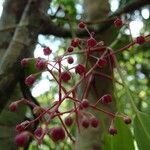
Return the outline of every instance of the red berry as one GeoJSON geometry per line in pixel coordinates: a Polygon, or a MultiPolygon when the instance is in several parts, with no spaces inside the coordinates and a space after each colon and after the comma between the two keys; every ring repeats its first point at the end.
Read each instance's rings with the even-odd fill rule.
{"type": "Polygon", "coordinates": [[[89,105],[89,101],[87,99],[83,99],[81,102],[81,104],[83,108],[87,108],[89,105]]]}
{"type": "Polygon", "coordinates": [[[73,57],[69,56],[67,59],[67,62],[70,64],[72,64],[74,61],[73,57]]]}
{"type": "Polygon", "coordinates": [[[17,135],[16,134],[15,141],[16,145],[19,147],[25,147],[25,146],[27,143],[29,139],[29,133],[25,131],[21,133],[17,135]]]}
{"type": "Polygon", "coordinates": [[[71,46],[69,47],[68,47],[67,51],[70,52],[74,51],[73,50],[73,47],[71,46]]]}
{"type": "Polygon", "coordinates": [[[24,66],[22,67],[27,66],[28,62],[28,60],[29,59],[25,58],[21,60],[21,65],[24,66]]]}
{"type": "Polygon", "coordinates": [[[80,40],[78,39],[73,39],[71,42],[71,46],[76,47],[80,44],[80,40]]]}
{"type": "Polygon", "coordinates": [[[50,55],[52,51],[49,47],[46,47],[43,49],[44,55],[50,55]]]}
{"type": "Polygon", "coordinates": [[[35,81],[36,80],[34,75],[32,74],[25,79],[25,84],[29,86],[32,86],[35,81]]]}
{"type": "Polygon", "coordinates": [[[138,37],[137,37],[135,41],[136,43],[141,45],[142,44],[146,41],[144,37],[145,36],[140,36],[138,37]]]}
{"type": "Polygon", "coordinates": [[[45,69],[45,68],[47,64],[47,62],[46,61],[42,59],[38,59],[35,65],[37,69],[41,70],[45,69]]]}
{"type": "Polygon", "coordinates": [[[88,128],[89,126],[89,120],[88,119],[84,117],[81,121],[81,123],[84,128],[88,128]]]}
{"type": "Polygon", "coordinates": [[[12,102],[9,106],[9,110],[13,112],[16,112],[17,110],[17,104],[18,106],[17,102],[12,102]]]}
{"type": "Polygon", "coordinates": [[[67,117],[66,117],[64,121],[67,126],[71,126],[73,122],[72,118],[69,116],[67,117]]]}
{"type": "Polygon", "coordinates": [[[84,65],[82,64],[78,64],[75,68],[75,72],[79,74],[80,75],[84,75],[86,73],[86,69],[84,65]]]}
{"type": "Polygon", "coordinates": [[[21,132],[25,130],[26,126],[29,125],[30,122],[27,120],[25,121],[20,124],[16,125],[16,130],[17,132],[21,132]]]}
{"type": "Polygon", "coordinates": [[[65,138],[65,132],[63,128],[61,127],[55,127],[51,129],[50,132],[50,136],[54,142],[58,142],[58,141],[66,139],[65,138]]]}
{"type": "Polygon", "coordinates": [[[112,102],[112,96],[109,94],[107,94],[103,96],[101,101],[103,104],[107,104],[112,102]]]}
{"type": "Polygon", "coordinates": [[[87,43],[88,47],[92,47],[96,46],[97,42],[92,36],[91,38],[87,40],[87,43]]]}
{"type": "Polygon", "coordinates": [[[123,26],[123,23],[121,19],[119,18],[117,18],[114,22],[114,24],[115,26],[120,28],[121,27],[123,26]]]}
{"type": "Polygon", "coordinates": [[[92,127],[97,128],[99,123],[98,119],[94,117],[90,118],[90,123],[92,127]]]}
{"type": "Polygon", "coordinates": [[[130,119],[127,115],[125,118],[124,116],[124,120],[125,124],[130,124],[132,122],[131,117],[130,119]]]}
{"type": "Polygon", "coordinates": [[[117,129],[113,127],[111,127],[109,128],[109,132],[112,136],[113,135],[117,134],[117,129]]]}
{"type": "Polygon", "coordinates": [[[19,125],[16,125],[16,131],[20,133],[21,132],[25,130],[25,126],[21,124],[17,124],[19,125]]]}
{"type": "Polygon", "coordinates": [[[107,63],[106,59],[104,58],[102,58],[98,60],[98,65],[100,68],[104,67],[107,63]]]}
{"type": "Polygon", "coordinates": [[[69,72],[67,71],[65,71],[61,73],[61,78],[64,82],[68,82],[71,78],[71,76],[69,72]]]}
{"type": "Polygon", "coordinates": [[[84,26],[86,26],[84,22],[80,22],[78,25],[80,29],[81,28],[82,29],[86,27],[84,26]]]}
{"type": "Polygon", "coordinates": [[[34,132],[34,136],[37,138],[41,138],[43,134],[43,129],[40,127],[38,127],[34,132]]]}

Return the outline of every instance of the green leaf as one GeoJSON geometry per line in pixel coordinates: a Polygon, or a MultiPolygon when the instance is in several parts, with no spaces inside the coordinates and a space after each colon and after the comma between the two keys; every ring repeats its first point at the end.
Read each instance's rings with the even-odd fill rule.
{"type": "Polygon", "coordinates": [[[16,147],[16,143],[15,145],[14,139],[16,135],[15,127],[17,123],[18,124],[20,123],[24,120],[24,116],[25,110],[26,110],[24,106],[19,106],[18,108],[18,112],[10,112],[8,109],[8,104],[2,112],[1,111],[0,120],[0,150],[14,150],[18,149],[16,147]]]}
{"type": "Polygon", "coordinates": [[[143,113],[139,112],[138,112],[134,119],[134,125],[133,123],[135,138],[136,139],[139,150],[148,150],[150,147],[150,117],[147,115],[143,113]]]}
{"type": "Polygon", "coordinates": [[[105,136],[105,142],[107,143],[104,143],[104,150],[135,150],[134,145],[134,141],[132,136],[131,131],[128,125],[126,125],[123,121],[123,119],[119,118],[118,117],[115,121],[115,129],[116,127],[118,131],[117,135],[112,136],[110,135],[105,136]]]}

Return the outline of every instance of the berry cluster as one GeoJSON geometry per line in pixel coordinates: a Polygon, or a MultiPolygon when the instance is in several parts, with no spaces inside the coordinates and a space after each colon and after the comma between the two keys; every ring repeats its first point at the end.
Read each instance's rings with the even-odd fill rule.
{"type": "MultiPolygon", "coordinates": [[[[69,127],[75,125],[77,126],[79,133],[81,127],[87,129],[91,126],[92,128],[96,128],[100,126],[100,122],[88,109],[92,109],[96,111],[102,112],[109,116],[112,120],[108,131],[111,135],[117,134],[117,130],[114,126],[113,122],[116,117],[121,117],[125,124],[131,124],[131,119],[127,116],[115,114],[106,110],[101,109],[99,106],[102,105],[108,105],[113,102],[112,94],[108,93],[98,98],[94,104],[90,102],[88,98],[88,94],[91,87],[92,77],[97,76],[113,79],[107,75],[100,73],[102,68],[104,68],[110,64],[113,66],[115,65],[115,54],[130,47],[125,47],[115,52],[113,52],[111,48],[107,47],[102,41],[98,42],[94,37],[94,33],[89,31],[84,21],[79,23],[79,28],[87,31],[89,35],[89,39],[81,39],[77,38],[73,39],[64,54],[55,58],[53,61],[49,60],[49,56],[47,60],[42,58],[35,58],[35,68],[40,71],[48,71],[58,85],[58,99],[51,102],[50,107],[46,108],[37,105],[31,101],[23,98],[10,104],[9,107],[10,111],[16,112],[18,105],[22,104],[27,105],[33,108],[33,112],[36,117],[34,120],[28,121],[28,120],[16,125],[16,129],[17,133],[15,140],[17,146],[22,147],[26,145],[30,137],[33,137],[37,140],[38,144],[41,144],[45,135],[47,135],[55,142],[57,142],[65,139],[67,135],[73,143],[76,140],[72,136],[69,131],[69,127]],[[78,64],[74,64],[74,59],[71,54],[83,54],[86,58],[85,62],[78,64]],[[87,85],[83,91],[81,99],[77,98],[77,93],[76,92],[80,84],[82,84],[83,80],[87,80],[87,85]],[[72,108],[63,112],[60,111],[60,106],[61,108],[63,102],[69,100],[74,104],[72,108]],[[72,88],[68,90],[65,88],[65,84],[70,82],[74,76],[78,76],[79,79],[76,83],[72,88]],[[38,121],[42,122],[43,126],[38,126],[34,132],[28,131],[28,127],[32,125],[38,121]],[[49,129],[49,125],[56,117],[61,121],[61,126],[57,124],[53,127],[49,129]],[[67,60],[68,66],[71,64],[75,66],[66,69],[63,65],[63,60],[67,60]],[[94,65],[90,66],[88,63],[88,59],[93,59],[94,65]],[[48,119],[42,119],[45,115],[49,115],[48,119]],[[66,117],[62,119],[62,115],[66,115],[66,117]],[[98,55],[95,55],[95,51],[98,55]]],[[[36,81],[36,74],[32,74],[25,78],[25,84],[28,86],[32,86],[36,81]]],[[[129,45],[131,46],[137,43],[138,44],[142,44],[146,41],[144,35],[136,38],[134,42],[129,45]]],[[[117,18],[114,22],[114,26],[121,28],[124,24],[121,19],[117,18]]],[[[43,50],[44,55],[48,56],[52,54],[52,50],[48,47],[44,47],[43,50]]],[[[25,68],[28,64],[31,58],[25,58],[21,60],[21,65],[25,68]]]]}

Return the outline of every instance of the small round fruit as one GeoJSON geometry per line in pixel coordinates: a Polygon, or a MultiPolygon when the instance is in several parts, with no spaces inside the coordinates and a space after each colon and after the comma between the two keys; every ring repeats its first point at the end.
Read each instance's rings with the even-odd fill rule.
{"type": "Polygon", "coordinates": [[[107,94],[103,96],[101,102],[104,104],[108,104],[112,102],[112,96],[109,94],[107,94]]]}
{"type": "Polygon", "coordinates": [[[123,26],[123,21],[119,18],[118,18],[114,21],[114,25],[119,28],[123,26]]]}
{"type": "Polygon", "coordinates": [[[47,62],[45,60],[41,59],[37,61],[35,65],[35,66],[38,70],[42,70],[46,68],[47,62]]]}
{"type": "Polygon", "coordinates": [[[43,129],[40,127],[39,127],[34,131],[34,135],[37,139],[38,138],[42,137],[43,133],[43,129]]]}
{"type": "Polygon", "coordinates": [[[141,45],[142,44],[146,41],[144,37],[145,36],[140,36],[138,37],[137,37],[135,41],[136,43],[141,45]]]}
{"type": "Polygon", "coordinates": [[[27,66],[28,62],[28,59],[26,58],[24,58],[21,60],[21,64],[23,67],[27,66]]]}
{"type": "Polygon", "coordinates": [[[73,57],[69,56],[67,59],[67,62],[70,64],[72,64],[74,61],[73,57]]]}
{"type": "Polygon", "coordinates": [[[61,78],[64,82],[68,82],[71,78],[71,76],[69,72],[67,71],[65,71],[61,73],[61,78]]]}
{"type": "Polygon", "coordinates": [[[65,138],[65,132],[63,128],[61,127],[53,127],[50,131],[50,136],[54,142],[58,142],[58,141],[66,139],[65,138]]]}
{"type": "Polygon", "coordinates": [[[117,134],[117,129],[113,127],[111,127],[109,128],[109,132],[112,136],[113,135],[117,134]]]}
{"type": "Polygon", "coordinates": [[[84,22],[80,22],[78,25],[80,29],[84,29],[86,25],[85,24],[84,22]]]}
{"type": "Polygon", "coordinates": [[[97,42],[92,36],[91,38],[87,40],[87,44],[89,48],[90,46],[90,48],[96,46],[97,42]]]}
{"type": "Polygon", "coordinates": [[[25,80],[25,84],[29,86],[32,86],[35,81],[36,80],[34,75],[32,74],[28,76],[25,80]]]}
{"type": "Polygon", "coordinates": [[[12,102],[9,106],[9,110],[13,112],[16,112],[17,110],[17,106],[19,105],[15,102],[12,102]]]}
{"type": "Polygon", "coordinates": [[[88,128],[89,126],[89,120],[88,119],[84,117],[81,121],[81,123],[84,128],[88,128]]]}
{"type": "Polygon", "coordinates": [[[107,61],[107,60],[103,58],[102,58],[98,60],[98,67],[103,68],[105,65],[106,67],[107,61]]]}
{"type": "Polygon", "coordinates": [[[81,102],[82,107],[85,108],[89,107],[89,101],[87,99],[83,99],[81,102]]]}
{"type": "Polygon", "coordinates": [[[130,124],[132,121],[130,117],[127,116],[123,118],[123,119],[125,123],[126,124],[130,124]]]}
{"type": "Polygon", "coordinates": [[[29,132],[25,131],[23,132],[19,133],[21,134],[16,135],[15,140],[16,145],[19,147],[25,147],[29,139],[29,132]]]}
{"type": "Polygon", "coordinates": [[[70,52],[73,52],[73,47],[71,46],[70,47],[69,46],[67,50],[70,54],[70,52]]]}
{"type": "Polygon", "coordinates": [[[97,128],[99,124],[99,122],[97,118],[96,117],[92,117],[91,119],[90,117],[90,123],[93,128],[97,128]]]}
{"type": "Polygon", "coordinates": [[[67,126],[71,126],[73,122],[73,121],[72,117],[68,116],[67,116],[64,121],[67,126]]]}
{"type": "Polygon", "coordinates": [[[78,64],[75,68],[75,73],[77,74],[78,73],[80,75],[84,75],[86,73],[86,69],[84,65],[82,64],[78,64]]]}
{"type": "Polygon", "coordinates": [[[52,52],[52,50],[48,47],[46,47],[43,49],[44,55],[50,55],[52,52]]]}

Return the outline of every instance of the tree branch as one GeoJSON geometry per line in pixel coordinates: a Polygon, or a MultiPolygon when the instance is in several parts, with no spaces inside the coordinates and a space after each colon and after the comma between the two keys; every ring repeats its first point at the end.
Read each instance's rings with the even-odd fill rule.
{"type": "Polygon", "coordinates": [[[20,65],[20,61],[23,57],[31,55],[31,50],[33,50],[36,44],[36,42],[39,32],[39,27],[41,14],[36,10],[39,9],[43,9],[44,12],[46,12],[50,1],[48,0],[43,0],[41,1],[37,0],[28,0],[28,2],[25,8],[19,23],[19,28],[18,26],[15,31],[12,39],[0,63],[0,69],[1,67],[0,74],[0,112],[2,111],[4,107],[11,95],[19,78],[21,72],[20,65]],[[28,26],[26,26],[20,27],[20,26],[24,24],[28,24],[28,26]]]}
{"type": "MultiPolygon", "coordinates": [[[[106,31],[112,24],[116,16],[117,17],[123,15],[121,14],[131,13],[136,10],[140,8],[149,4],[150,4],[149,0],[136,0],[119,9],[117,11],[110,15],[105,18],[107,19],[94,20],[96,21],[88,22],[84,22],[87,24],[100,24],[100,25],[99,29],[94,32],[99,33],[101,33],[106,31]]],[[[70,29],[62,27],[59,26],[52,22],[52,18],[54,18],[47,15],[45,15],[45,19],[43,19],[44,24],[45,24],[44,28],[40,31],[41,34],[46,35],[53,35],[59,37],[71,37],[71,34],[70,29]]],[[[81,36],[86,36],[86,32],[79,30],[77,30],[75,31],[78,36],[83,37],[81,36]]],[[[77,20],[77,22],[80,22],[82,20],[77,20]]],[[[59,19],[63,19],[65,18],[61,18],[59,19]]],[[[70,21],[69,19],[68,21],[70,21]]]]}

